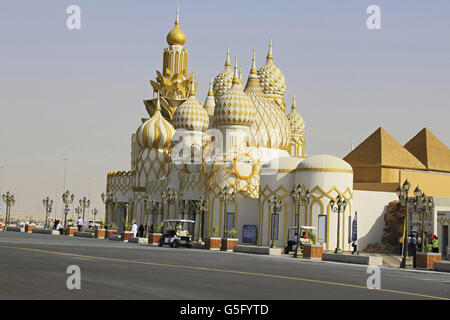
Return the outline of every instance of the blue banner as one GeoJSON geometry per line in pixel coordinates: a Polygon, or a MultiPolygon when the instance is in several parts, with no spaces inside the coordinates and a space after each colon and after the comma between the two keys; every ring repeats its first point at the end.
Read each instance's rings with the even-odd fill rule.
{"type": "Polygon", "coordinates": [[[352,241],[357,241],[357,212],[355,212],[355,216],[353,220],[352,231],[352,241]]]}

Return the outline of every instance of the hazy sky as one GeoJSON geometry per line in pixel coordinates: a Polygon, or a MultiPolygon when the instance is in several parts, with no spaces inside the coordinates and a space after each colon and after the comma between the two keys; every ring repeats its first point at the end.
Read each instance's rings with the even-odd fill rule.
{"type": "MultiPolygon", "coordinates": [[[[292,97],[296,93],[298,110],[306,121],[307,154],[329,153],[342,157],[381,125],[403,145],[425,126],[449,146],[450,142],[449,112],[450,90],[450,2],[446,0],[423,1],[337,0],[280,1],[251,0],[180,0],[181,26],[187,37],[186,47],[189,52],[189,72],[193,71],[199,84],[197,97],[203,100],[207,91],[210,74],[216,76],[223,68],[226,48],[230,47],[232,57],[238,56],[246,80],[250,68],[252,49],[256,49],[258,67],[264,63],[270,36],[273,36],[274,63],[283,71],[287,81],[286,99],[290,105],[292,97]],[[367,7],[372,4],[380,5],[382,30],[369,31],[366,26],[367,7]]],[[[107,170],[130,170],[130,137],[146,114],[142,100],[153,96],[149,81],[156,77],[155,69],[161,70],[163,49],[167,46],[166,36],[175,23],[176,1],[122,0],[45,0],[39,1],[1,0],[0,5],[0,166],[1,192],[12,191],[18,200],[12,214],[29,215],[44,214],[42,199],[48,195],[57,200],[56,212],[61,217],[64,176],[63,158],[67,158],[66,188],[75,194],[77,202],[84,194],[92,199],[93,206],[104,212],[99,195],[105,190],[107,170]],[[68,30],[66,26],[67,8],[71,3],[81,7],[81,30],[68,30]]]]}

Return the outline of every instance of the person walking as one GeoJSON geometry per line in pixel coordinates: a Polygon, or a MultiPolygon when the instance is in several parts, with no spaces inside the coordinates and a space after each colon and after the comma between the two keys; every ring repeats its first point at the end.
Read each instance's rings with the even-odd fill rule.
{"type": "Polygon", "coordinates": [[[80,232],[83,226],[83,221],[80,216],[76,222],[76,224],[78,228],[78,232],[80,232]]]}
{"type": "Polygon", "coordinates": [[[353,256],[354,254],[358,255],[357,246],[357,240],[353,241],[352,240],[352,245],[353,249],[352,254],[353,256]]]}
{"type": "Polygon", "coordinates": [[[132,226],[131,232],[133,232],[133,237],[137,237],[136,236],[138,229],[137,225],[135,222],[132,226]]]}

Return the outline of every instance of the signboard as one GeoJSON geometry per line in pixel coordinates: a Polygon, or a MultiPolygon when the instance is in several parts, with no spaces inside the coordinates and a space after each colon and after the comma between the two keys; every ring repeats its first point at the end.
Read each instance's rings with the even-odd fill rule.
{"type": "Polygon", "coordinates": [[[244,225],[243,228],[243,238],[242,242],[244,243],[251,244],[256,244],[257,242],[257,226],[255,225],[244,225]]]}

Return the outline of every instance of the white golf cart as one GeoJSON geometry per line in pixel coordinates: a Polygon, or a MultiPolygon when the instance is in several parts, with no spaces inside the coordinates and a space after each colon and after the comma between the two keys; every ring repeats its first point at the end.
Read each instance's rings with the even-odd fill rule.
{"type": "Polygon", "coordinates": [[[192,236],[189,232],[189,226],[196,222],[192,220],[170,219],[172,220],[164,220],[163,235],[159,241],[158,245],[161,246],[165,245],[169,245],[175,249],[181,245],[190,248],[192,245],[192,236]]]}
{"type": "MultiPolygon", "coordinates": [[[[293,226],[295,227],[290,227],[288,228],[287,237],[287,244],[285,248],[284,249],[284,253],[287,254],[296,250],[297,242],[294,241],[294,237],[297,232],[297,226],[293,226]]],[[[303,234],[307,235],[308,231],[312,231],[316,229],[315,227],[307,226],[300,226],[299,230],[299,234],[297,236],[297,240],[299,241],[300,245],[299,249],[303,251],[303,245],[306,244],[311,244],[311,240],[307,237],[305,238],[304,239],[303,234]]]]}

